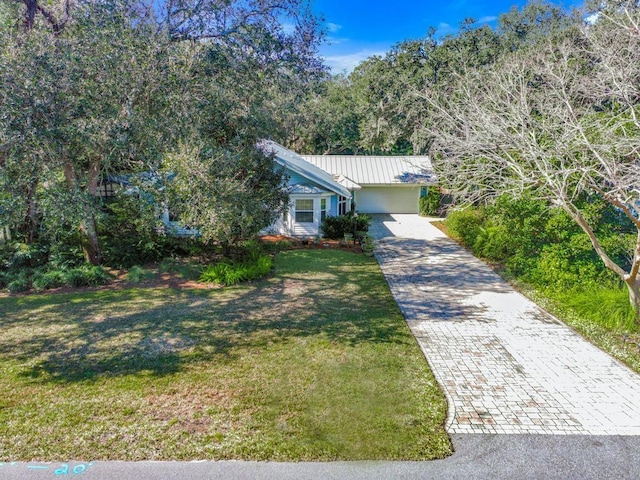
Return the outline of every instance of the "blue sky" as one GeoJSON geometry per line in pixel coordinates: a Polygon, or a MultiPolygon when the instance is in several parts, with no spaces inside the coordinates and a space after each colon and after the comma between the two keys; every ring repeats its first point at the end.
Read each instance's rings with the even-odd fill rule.
{"type": "Polygon", "coordinates": [[[527,0],[455,0],[451,1],[415,0],[314,0],[314,11],[325,18],[328,35],[326,42],[319,51],[335,74],[345,70],[349,72],[361,61],[372,55],[384,55],[392,45],[407,39],[418,39],[425,36],[430,25],[437,28],[437,35],[443,35],[456,32],[458,24],[465,18],[472,17],[480,23],[487,23],[493,26],[499,14],[509,11],[512,5],[523,7],[527,0]]]}

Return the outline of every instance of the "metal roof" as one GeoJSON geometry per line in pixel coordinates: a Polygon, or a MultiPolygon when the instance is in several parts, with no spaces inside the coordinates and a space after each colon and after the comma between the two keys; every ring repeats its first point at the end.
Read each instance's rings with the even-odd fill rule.
{"type": "Polygon", "coordinates": [[[351,155],[303,155],[302,158],[323,170],[336,176],[341,175],[360,185],[390,185],[413,184],[433,184],[436,180],[430,159],[426,156],[373,156],[351,155]]]}
{"type": "Polygon", "coordinates": [[[281,165],[319,185],[342,196],[350,198],[352,196],[349,190],[335,180],[331,174],[306,160],[294,152],[271,140],[261,140],[258,145],[265,153],[273,153],[275,156],[275,161],[281,165]]]}

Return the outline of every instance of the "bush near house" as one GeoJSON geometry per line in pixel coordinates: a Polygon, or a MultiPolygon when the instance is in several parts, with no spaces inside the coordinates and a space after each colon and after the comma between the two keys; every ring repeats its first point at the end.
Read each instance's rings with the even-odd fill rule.
{"type": "Polygon", "coordinates": [[[231,259],[225,258],[215,264],[205,267],[200,277],[199,281],[209,283],[213,283],[225,286],[236,285],[240,283],[264,277],[271,272],[273,262],[271,256],[264,253],[264,247],[256,240],[250,240],[243,243],[236,253],[236,259],[231,259]]]}
{"type": "MultiPolygon", "coordinates": [[[[497,265],[507,277],[533,289],[563,310],[569,310],[591,325],[596,325],[611,332],[635,332],[639,329],[634,323],[634,316],[624,287],[616,276],[606,268],[594,251],[588,238],[560,208],[551,208],[543,201],[526,198],[519,200],[504,196],[491,205],[470,207],[451,212],[446,219],[446,226],[450,234],[477,255],[497,265]]],[[[595,198],[584,198],[584,208],[594,224],[604,247],[612,258],[624,265],[626,255],[635,239],[627,220],[614,209],[595,198]]]]}
{"type": "Polygon", "coordinates": [[[442,196],[437,187],[429,187],[427,195],[420,198],[419,202],[420,216],[436,216],[440,214],[441,200],[442,196]]]}
{"type": "Polygon", "coordinates": [[[340,216],[329,216],[325,218],[320,227],[325,237],[329,239],[342,239],[345,233],[353,233],[357,231],[368,232],[370,221],[371,220],[369,216],[365,214],[359,214],[356,216],[351,212],[340,216]]]}
{"type": "Polygon", "coordinates": [[[217,264],[208,266],[204,269],[200,279],[201,282],[214,283],[220,285],[227,286],[234,285],[266,276],[271,271],[272,265],[272,259],[268,256],[264,255],[254,261],[240,263],[223,261],[217,264]]]}

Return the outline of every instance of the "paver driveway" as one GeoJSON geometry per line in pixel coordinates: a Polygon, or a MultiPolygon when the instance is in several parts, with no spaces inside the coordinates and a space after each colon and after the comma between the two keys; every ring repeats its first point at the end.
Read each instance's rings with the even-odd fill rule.
{"type": "Polygon", "coordinates": [[[449,400],[448,432],[453,433],[529,433],[552,434],[640,435],[640,376],[586,341],[572,330],[515,291],[484,264],[447,237],[426,219],[413,215],[374,216],[370,233],[376,238],[376,255],[394,296],[449,400]]]}

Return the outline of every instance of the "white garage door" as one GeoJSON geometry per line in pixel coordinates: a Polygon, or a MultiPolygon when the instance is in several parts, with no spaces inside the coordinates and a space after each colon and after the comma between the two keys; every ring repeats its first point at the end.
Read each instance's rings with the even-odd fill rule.
{"type": "Polygon", "coordinates": [[[418,206],[420,190],[419,186],[401,186],[396,187],[365,187],[355,192],[356,206],[357,211],[363,213],[418,213],[418,206]]]}

